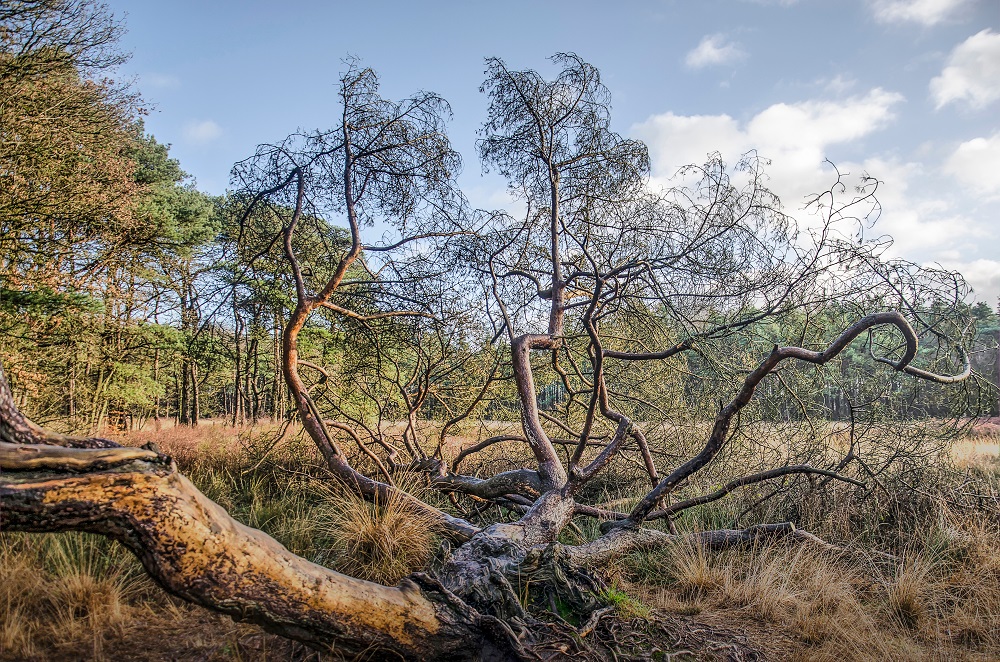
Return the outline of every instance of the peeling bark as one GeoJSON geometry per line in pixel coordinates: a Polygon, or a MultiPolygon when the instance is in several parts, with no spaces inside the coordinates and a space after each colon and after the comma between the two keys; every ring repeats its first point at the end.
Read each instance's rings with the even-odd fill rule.
{"type": "Polygon", "coordinates": [[[494,640],[489,633],[503,631],[492,617],[484,616],[453,595],[435,579],[419,574],[403,580],[397,587],[387,587],[346,576],[296,556],[267,535],[236,522],[223,509],[199,492],[176,468],[171,459],[147,450],[129,448],[89,450],[17,445],[0,442],[0,528],[6,531],[88,531],[120,540],[138,556],[148,573],[168,591],[179,597],[317,647],[352,655],[373,650],[392,652],[406,659],[508,659],[513,657],[508,644],[494,640]]]}

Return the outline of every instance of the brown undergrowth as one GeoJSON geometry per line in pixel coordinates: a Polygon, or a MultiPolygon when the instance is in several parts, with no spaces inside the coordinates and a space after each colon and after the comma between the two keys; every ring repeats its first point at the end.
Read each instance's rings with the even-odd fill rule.
{"type": "Polygon", "coordinates": [[[709,624],[741,625],[751,642],[774,659],[809,660],[1000,660],[1000,561],[996,553],[1000,540],[996,532],[965,528],[944,557],[928,547],[914,551],[897,564],[851,556],[836,557],[804,547],[770,546],[736,552],[712,553],[682,545],[621,563],[615,581],[643,604],[672,613],[692,615],[709,624]]]}
{"type": "MultiPolygon", "coordinates": [[[[767,546],[718,554],[682,545],[627,557],[603,570],[611,587],[605,599],[614,606],[615,620],[599,624],[607,637],[635,637],[648,624],[650,644],[670,651],[670,637],[704,646],[676,659],[726,659],[726,636],[742,651],[759,650],[774,660],[1000,660],[1000,523],[996,509],[1000,483],[1000,463],[993,452],[1000,435],[986,429],[959,442],[952,483],[941,483],[942,472],[920,474],[935,479],[907,491],[887,480],[868,500],[842,486],[823,491],[822,498],[805,495],[793,516],[803,526],[854,551],[837,557],[807,547],[767,546]],[[897,563],[866,552],[877,547],[901,556],[897,563]]],[[[325,660],[302,646],[169,597],[146,576],[133,556],[116,543],[83,534],[0,534],[0,660],[325,660]]],[[[245,523],[264,530],[296,553],[346,572],[391,583],[425,563],[436,549],[433,528],[412,519],[404,505],[358,502],[324,479],[313,448],[294,431],[271,425],[241,432],[224,426],[202,426],[197,429],[175,428],[157,433],[133,433],[124,440],[133,446],[155,441],[203,491],[245,523]]],[[[745,496],[737,495],[685,516],[682,525],[688,530],[725,525],[746,510],[745,496]]],[[[578,532],[585,537],[594,524],[580,521],[578,532]]],[[[765,519],[786,516],[788,512],[756,513],[765,519]]],[[[609,489],[607,497],[635,498],[609,489]]],[[[495,462],[511,454],[497,447],[495,462]]]]}
{"type": "MultiPolygon", "coordinates": [[[[988,447],[986,453],[961,455],[950,483],[918,485],[918,492],[894,490],[890,482],[878,497],[880,510],[836,492],[823,502],[807,500],[799,517],[810,530],[845,546],[845,553],[837,554],[800,545],[771,544],[750,549],[713,552],[683,544],[649,553],[631,555],[610,568],[611,582],[645,606],[675,614],[693,615],[706,624],[741,624],[751,643],[776,660],[1000,660],[1000,460],[989,448],[998,439],[976,435],[959,443],[988,447]],[[899,556],[895,562],[871,550],[878,546],[899,556]]],[[[687,526],[716,525],[743,511],[739,498],[689,518],[687,526]]]]}

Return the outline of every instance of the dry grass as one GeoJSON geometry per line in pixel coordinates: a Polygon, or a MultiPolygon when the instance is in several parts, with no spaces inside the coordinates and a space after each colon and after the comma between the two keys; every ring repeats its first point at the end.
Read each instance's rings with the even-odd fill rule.
{"type": "Polygon", "coordinates": [[[964,437],[959,440],[953,445],[952,454],[958,466],[965,468],[972,467],[992,466],[1000,472],[1000,417],[982,423],[976,426],[964,437]]]}
{"type": "Polygon", "coordinates": [[[67,534],[44,539],[5,535],[0,541],[0,604],[6,612],[0,628],[0,651],[26,657],[36,654],[40,648],[69,641],[85,645],[95,657],[99,657],[105,636],[119,635],[133,613],[128,599],[136,596],[151,585],[131,558],[120,548],[97,538],[80,534],[67,534]]]}
{"type": "MultiPolygon", "coordinates": [[[[327,551],[327,563],[346,574],[392,586],[405,576],[426,566],[435,551],[438,534],[438,523],[426,512],[417,510],[400,494],[394,493],[385,498],[369,502],[344,489],[323,488],[323,505],[319,512],[320,522],[332,544],[327,551]]],[[[415,491],[413,486],[402,485],[403,490],[415,491]]]]}
{"type": "MultiPolygon", "coordinates": [[[[795,521],[827,538],[862,549],[885,545],[903,555],[902,564],[888,564],[857,556],[834,558],[805,547],[771,546],[737,552],[711,553],[697,547],[681,546],[632,557],[608,570],[613,588],[609,594],[622,616],[641,617],[648,607],[696,617],[705,623],[746,629],[754,644],[780,660],[1000,660],[1000,528],[996,518],[972,508],[954,508],[944,497],[882,491],[869,501],[859,500],[848,487],[836,486],[798,501],[795,521]]],[[[296,645],[169,598],[147,578],[133,557],[115,543],[81,534],[36,535],[0,534],[0,660],[121,659],[231,660],[306,659],[315,655],[296,645]]],[[[291,430],[281,438],[277,425],[246,432],[219,425],[135,433],[126,438],[133,446],[155,440],[205,492],[243,522],[266,531],[296,553],[354,575],[390,584],[429,561],[436,544],[434,528],[398,498],[371,504],[338,489],[318,489],[306,474],[319,475],[311,464],[314,450],[291,430]]],[[[955,459],[964,474],[1000,487],[1000,463],[995,452],[1000,437],[991,430],[981,431],[956,445],[955,459]]],[[[730,525],[745,506],[746,495],[738,494],[694,512],[680,523],[686,530],[730,525]]],[[[523,444],[498,444],[464,468],[486,474],[520,465],[523,444]]],[[[622,486],[642,474],[633,467],[615,465],[594,487],[593,501],[636,498],[622,486]]],[[[776,521],[784,512],[756,513],[764,521],[776,521]]],[[[924,492],[938,494],[938,483],[921,483],[924,492]]],[[[597,525],[588,521],[582,528],[593,533],[597,525]]]]}
{"type": "MultiPolygon", "coordinates": [[[[840,484],[825,490],[804,490],[791,513],[776,507],[759,510],[740,524],[789,519],[829,540],[856,551],[836,557],[810,547],[777,545],[714,554],[689,544],[630,557],[609,569],[610,583],[642,603],[674,614],[694,615],[705,624],[746,628],[752,642],[775,660],[1000,660],[1000,460],[996,451],[1000,436],[994,428],[980,426],[954,445],[951,458],[940,457],[897,478],[889,473],[874,492],[860,492],[840,484]],[[891,550],[903,559],[895,564],[864,552],[873,548],[891,550]]],[[[688,513],[678,524],[687,531],[733,526],[756,496],[748,491],[688,513]]]]}
{"type": "Polygon", "coordinates": [[[932,575],[934,567],[930,560],[923,556],[913,556],[905,559],[896,569],[895,577],[888,583],[886,597],[890,613],[906,628],[915,629],[926,616],[928,612],[929,602],[935,594],[932,575]]]}
{"type": "MultiPolygon", "coordinates": [[[[165,427],[160,430],[147,429],[122,434],[115,440],[134,447],[154,442],[161,452],[171,455],[186,472],[212,468],[219,469],[244,464],[249,451],[258,445],[273,446],[272,442],[280,436],[281,426],[268,422],[251,427],[234,427],[220,423],[207,426],[203,420],[198,427],[178,426],[165,427]]],[[[296,435],[298,428],[280,438],[284,445],[296,435]]]]}
{"type": "Polygon", "coordinates": [[[615,569],[617,585],[646,604],[678,614],[698,614],[698,618],[711,624],[745,624],[753,642],[778,659],[834,660],[1000,660],[1000,531],[988,529],[973,519],[951,519],[949,545],[941,547],[942,532],[925,532],[924,543],[898,564],[871,561],[858,556],[836,558],[810,548],[775,545],[739,552],[711,553],[686,545],[631,559],[615,569]]]}
{"type": "Polygon", "coordinates": [[[38,535],[4,533],[0,535],[0,660],[41,662],[89,660],[174,661],[182,662],[239,660],[261,662],[272,659],[319,660],[313,652],[280,637],[265,634],[259,629],[172,599],[150,581],[130,553],[104,538],[77,533],[38,535]]]}

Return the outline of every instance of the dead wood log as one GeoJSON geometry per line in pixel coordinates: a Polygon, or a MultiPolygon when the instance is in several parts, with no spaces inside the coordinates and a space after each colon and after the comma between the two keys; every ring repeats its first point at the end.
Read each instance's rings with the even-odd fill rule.
{"type": "MultiPolygon", "coordinates": [[[[899,562],[898,557],[881,551],[863,551],[832,544],[805,530],[798,528],[790,522],[753,525],[745,529],[723,529],[677,534],[646,528],[615,528],[593,541],[577,546],[566,546],[564,556],[571,565],[582,567],[595,567],[634,551],[659,549],[678,544],[697,545],[709,550],[719,551],[779,541],[807,545],[816,550],[838,556],[859,556],[899,562]]],[[[535,546],[527,556],[527,561],[550,552],[545,546],[535,546]]]]}
{"type": "Polygon", "coordinates": [[[377,649],[407,659],[510,659],[516,656],[504,640],[504,627],[492,617],[482,615],[451,594],[436,579],[417,574],[391,588],[346,576],[298,557],[264,533],[238,523],[181,475],[170,458],[141,448],[79,449],[0,442],[0,531],[87,531],[112,537],[133,550],[151,576],[171,594],[239,619],[259,624],[269,631],[350,656],[377,649]]]}

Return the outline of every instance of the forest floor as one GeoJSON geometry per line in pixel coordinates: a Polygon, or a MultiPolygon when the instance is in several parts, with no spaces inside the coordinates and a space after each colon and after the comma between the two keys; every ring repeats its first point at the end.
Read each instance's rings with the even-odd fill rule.
{"type": "MultiPolygon", "coordinates": [[[[864,552],[837,558],[810,548],[779,545],[719,554],[683,546],[630,556],[602,570],[613,591],[617,626],[627,633],[649,632],[649,641],[678,660],[970,660],[1000,660],[1000,438],[1000,418],[982,422],[951,446],[951,467],[987,491],[983,511],[957,506],[938,485],[917,485],[918,494],[930,494],[920,512],[923,525],[897,533],[906,537],[901,563],[888,563],[864,552]]],[[[0,534],[0,660],[246,660],[337,660],[336,654],[321,655],[301,645],[170,597],[151,581],[134,558],[117,543],[85,534],[0,534]]],[[[342,570],[352,567],[338,538],[344,520],[334,516],[308,476],[309,447],[292,433],[281,440],[284,461],[263,463],[279,442],[275,426],[240,432],[222,425],[123,434],[124,443],[139,445],[154,439],[206,493],[244,523],[262,529],[299,554],[342,570]]],[[[827,506],[817,527],[828,533],[847,526],[848,506],[827,506]]],[[[950,488],[969,491],[968,479],[950,488]]],[[[900,508],[886,497],[883,510],[900,508]]],[[[353,506],[342,500],[335,507],[342,511],[353,506]]],[[[902,518],[890,524],[902,528],[902,518]]]]}

